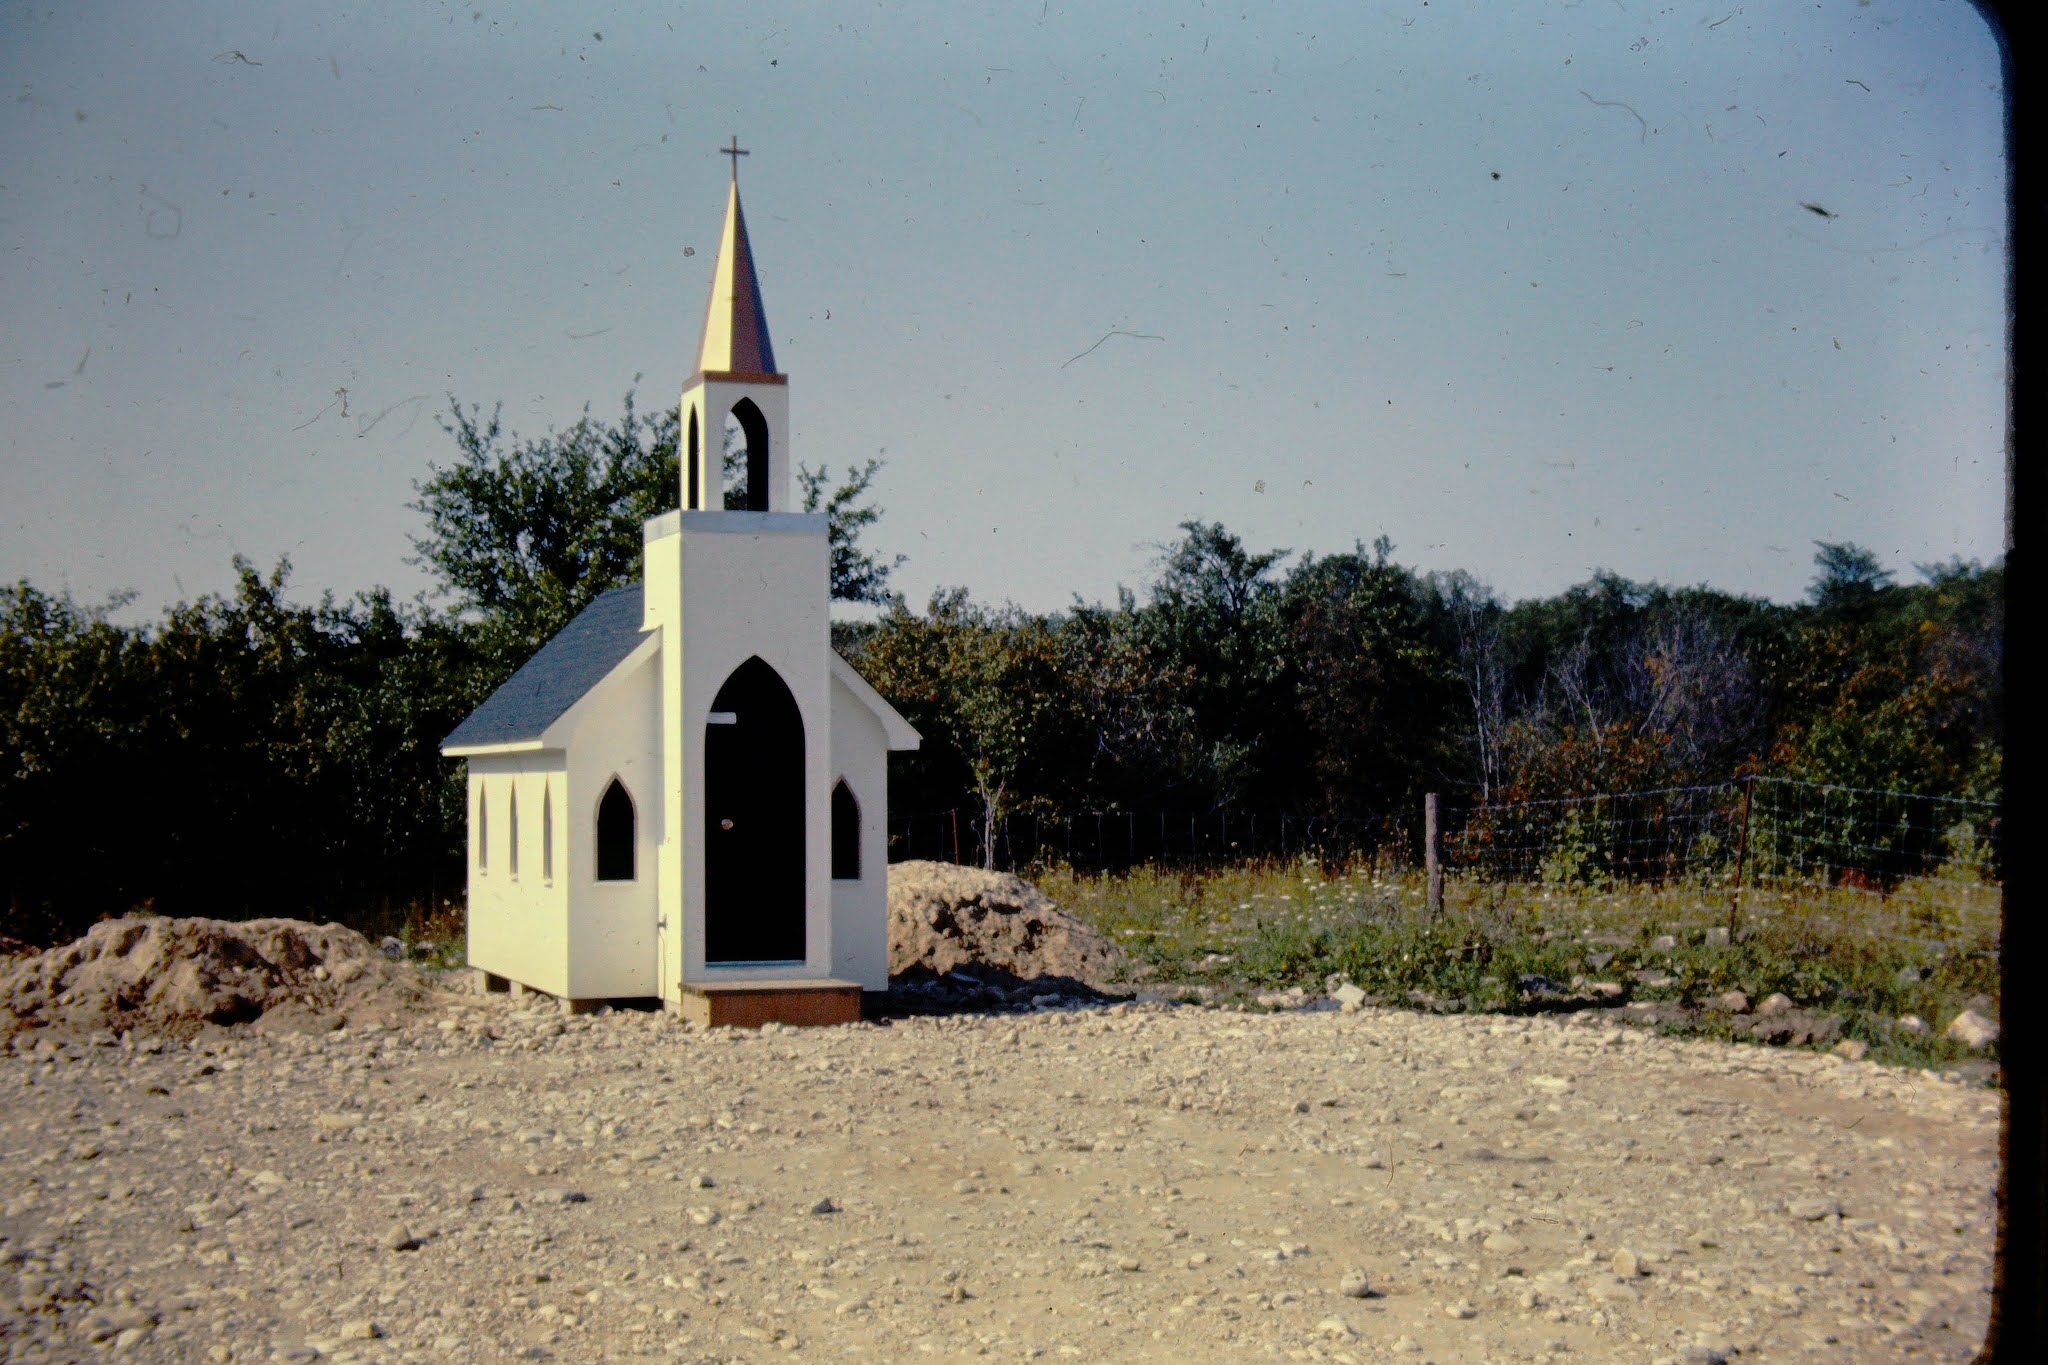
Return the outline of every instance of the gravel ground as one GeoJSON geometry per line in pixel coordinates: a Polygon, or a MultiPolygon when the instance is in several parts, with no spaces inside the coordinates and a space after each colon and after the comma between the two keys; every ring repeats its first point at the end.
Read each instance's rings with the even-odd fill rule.
{"type": "Polygon", "coordinates": [[[1303,1010],[1263,1015],[1143,1003],[906,1020],[826,1030],[696,1031],[658,1013],[560,1017],[505,998],[448,996],[401,1026],[309,1033],[209,1029],[192,1042],[22,1039],[0,1061],[0,1360],[431,1361],[962,1357],[1333,1361],[1966,1359],[1983,1336],[1989,1305],[1998,1101],[1994,1091],[1829,1056],[1659,1037],[1591,1015],[1513,1019],[1303,1010]]]}

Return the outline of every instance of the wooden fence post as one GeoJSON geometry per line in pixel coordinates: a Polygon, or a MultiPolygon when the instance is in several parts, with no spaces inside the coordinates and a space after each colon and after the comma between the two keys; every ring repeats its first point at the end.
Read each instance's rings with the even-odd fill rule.
{"type": "Polygon", "coordinates": [[[1737,921],[1747,859],[1755,778],[1753,774],[1745,779],[1738,839],[1737,857],[1730,894],[1727,927],[1730,944],[1734,941],[1738,926],[1737,921]]]}
{"type": "Polygon", "coordinates": [[[1443,873],[1440,857],[1440,812],[1439,794],[1432,792],[1425,795],[1425,866],[1427,878],[1427,902],[1429,914],[1434,918],[1442,913],[1443,905],[1443,873]]]}

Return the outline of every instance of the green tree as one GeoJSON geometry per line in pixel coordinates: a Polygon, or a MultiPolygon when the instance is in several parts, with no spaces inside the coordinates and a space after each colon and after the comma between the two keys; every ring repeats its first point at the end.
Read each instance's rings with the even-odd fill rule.
{"type": "Polygon", "coordinates": [[[234,591],[175,605],[150,626],[116,626],[105,608],[84,608],[21,584],[0,594],[0,888],[10,932],[41,942],[69,937],[99,917],[147,904],[171,913],[325,915],[420,899],[459,884],[463,802],[437,744],[476,697],[478,665],[458,635],[420,609],[396,606],[381,590],[346,604],[293,605],[286,598],[287,564],[265,575],[238,558],[234,591]]]}
{"type": "MultiPolygon", "coordinates": [[[[636,578],[642,569],[643,522],[680,504],[679,412],[641,415],[629,391],[616,423],[584,415],[566,430],[527,440],[504,429],[499,409],[488,416],[454,401],[444,427],[456,443],[457,457],[415,484],[414,508],[426,518],[426,529],[412,540],[417,562],[429,570],[457,613],[481,632],[482,647],[506,672],[519,664],[600,593],[636,578]]],[[[881,463],[871,460],[828,492],[826,471],[798,470],[806,510],[823,510],[830,520],[832,595],[840,600],[885,602],[890,564],[860,549],[861,536],[882,514],[866,501],[881,463]]],[[[728,437],[723,454],[727,506],[745,507],[745,450],[728,437]]]]}
{"type": "Polygon", "coordinates": [[[1162,549],[1158,577],[1151,587],[1141,623],[1142,641],[1160,666],[1186,678],[1184,697],[1198,753],[1199,770],[1190,779],[1205,791],[1204,805],[1258,804],[1283,798],[1283,780],[1267,763],[1268,724],[1278,704],[1282,671],[1281,634],[1274,608],[1280,593],[1274,570],[1290,551],[1251,552],[1221,523],[1182,522],[1183,539],[1162,549]]]}
{"type": "Polygon", "coordinates": [[[1022,806],[1062,796],[1061,777],[1073,770],[1072,753],[1085,719],[1068,684],[1064,653],[1051,623],[1013,607],[990,611],[971,602],[964,588],[937,592],[923,615],[911,614],[899,602],[864,641],[858,661],[864,675],[912,721],[932,747],[956,761],[983,813],[983,865],[993,866],[996,822],[1022,806]]]}
{"type": "Polygon", "coordinates": [[[1817,593],[1815,605],[1803,609],[1778,667],[1779,713],[1773,763],[1792,776],[1842,785],[1996,799],[2000,784],[2003,714],[2004,569],[1952,564],[1922,569],[1926,581],[1912,585],[1883,584],[1852,589],[1851,595],[1817,593]]]}
{"type": "Polygon", "coordinates": [[[1356,816],[1419,808],[1421,797],[1455,767],[1459,683],[1455,667],[1436,646],[1432,597],[1410,573],[1391,560],[1391,545],[1382,539],[1369,555],[1362,545],[1349,554],[1306,558],[1285,577],[1276,601],[1289,714],[1274,717],[1276,760],[1289,777],[1294,806],[1326,814],[1356,816]]]}
{"type": "Polygon", "coordinates": [[[860,535],[882,515],[880,509],[863,503],[883,463],[872,458],[858,468],[849,465],[845,480],[827,492],[830,476],[828,465],[814,471],[800,465],[798,470],[803,512],[824,512],[828,519],[831,596],[837,600],[886,605],[893,599],[887,583],[892,570],[905,562],[906,557],[898,554],[890,562],[860,548],[860,535]]]}
{"type": "Polygon", "coordinates": [[[676,412],[649,418],[638,413],[629,391],[620,422],[604,423],[586,413],[567,430],[524,441],[504,429],[498,409],[487,418],[455,402],[444,426],[457,445],[457,458],[416,484],[414,508],[426,517],[427,529],[412,540],[418,562],[431,571],[456,610],[482,629],[485,650],[500,657],[508,672],[599,594],[636,576],[641,565],[642,522],[680,501],[676,412]]]}
{"type": "Polygon", "coordinates": [[[110,620],[126,598],[84,608],[65,595],[51,596],[22,581],[0,590],[0,912],[0,932],[40,944],[54,941],[124,898],[122,821],[112,810],[125,776],[139,771],[126,760],[154,702],[143,636],[110,620]]]}
{"type": "Polygon", "coordinates": [[[1851,542],[1815,542],[1817,550],[1814,560],[1818,571],[1810,590],[1812,600],[1821,607],[1837,609],[1866,603],[1878,592],[1892,583],[1893,573],[1882,568],[1874,552],[1851,542]]]}
{"type": "Polygon", "coordinates": [[[1129,809],[1186,804],[1191,777],[1203,768],[1188,696],[1192,675],[1188,667],[1166,659],[1151,639],[1133,593],[1124,588],[1114,607],[1077,602],[1054,623],[1063,657],[1063,682],[1072,691],[1081,729],[1070,749],[1076,766],[1063,785],[1082,802],[1106,809],[1129,809]]]}

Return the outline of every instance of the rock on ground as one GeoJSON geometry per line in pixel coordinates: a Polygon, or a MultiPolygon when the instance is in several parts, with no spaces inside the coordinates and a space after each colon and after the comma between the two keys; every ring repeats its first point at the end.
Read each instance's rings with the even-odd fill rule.
{"type": "Polygon", "coordinates": [[[1111,940],[1057,906],[1049,897],[1014,875],[930,861],[912,860],[890,865],[888,878],[889,970],[892,977],[924,971],[943,977],[955,973],[1105,989],[1123,977],[1128,966],[1123,953],[1111,940]]]}
{"type": "Polygon", "coordinates": [[[136,916],[99,923],[82,938],[0,967],[0,1040],[24,1029],[48,1028],[74,1032],[139,1030],[169,1037],[187,1037],[209,1024],[228,1025],[264,1020],[315,1025],[390,1019],[425,1005],[431,988],[416,967],[392,961],[352,929],[279,918],[234,922],[213,919],[136,916]]]}
{"type": "Polygon", "coordinates": [[[1959,1041],[1972,1048],[1982,1049],[1998,1039],[1999,1029],[1997,1024],[1974,1010],[1965,1010],[1952,1021],[1945,1034],[1950,1038],[1959,1041]]]}

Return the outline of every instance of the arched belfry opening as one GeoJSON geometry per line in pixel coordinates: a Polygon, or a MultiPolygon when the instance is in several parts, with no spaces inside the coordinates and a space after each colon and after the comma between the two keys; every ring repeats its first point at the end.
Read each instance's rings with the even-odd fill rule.
{"type": "Polygon", "coordinates": [[[687,510],[694,510],[702,507],[702,485],[699,423],[697,411],[693,404],[688,413],[686,436],[686,456],[682,505],[687,510]]]}
{"type": "Polygon", "coordinates": [[[726,445],[728,452],[744,448],[744,459],[740,464],[740,479],[727,485],[727,507],[731,510],[766,511],[770,509],[770,434],[767,419],[751,399],[742,397],[732,408],[728,419],[726,445]]]}
{"type": "Polygon", "coordinates": [[[806,956],[804,729],[802,715],[789,688],[771,666],[755,656],[738,667],[718,690],[707,718],[703,766],[705,791],[704,898],[705,961],[716,964],[801,962],[806,956]]]}
{"type": "Polygon", "coordinates": [[[635,879],[636,830],[637,820],[632,798],[620,779],[615,776],[607,786],[598,805],[596,821],[596,879],[600,881],[631,881],[635,879]]]}

